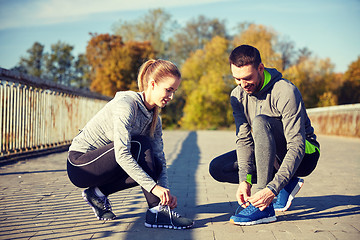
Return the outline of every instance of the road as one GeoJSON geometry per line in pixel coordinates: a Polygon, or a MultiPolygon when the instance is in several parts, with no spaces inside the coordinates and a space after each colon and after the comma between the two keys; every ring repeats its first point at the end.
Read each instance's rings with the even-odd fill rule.
{"type": "Polygon", "coordinates": [[[31,159],[0,167],[0,239],[154,239],[192,239],[196,240],[255,239],[360,239],[360,139],[320,135],[319,139],[321,146],[321,156],[317,167],[311,175],[305,178],[305,184],[286,213],[277,213],[278,221],[273,223],[250,226],[236,226],[229,223],[228,219],[238,206],[235,197],[236,185],[219,183],[212,179],[208,172],[208,165],[213,158],[234,148],[235,133],[228,131],[164,131],[165,154],[168,160],[169,179],[172,193],[178,197],[179,204],[177,210],[182,215],[195,219],[195,228],[187,230],[149,229],[144,227],[144,218],[147,205],[139,186],[110,196],[114,213],[119,217],[112,221],[100,221],[95,218],[93,212],[81,197],[81,191],[69,182],[66,171],[66,152],[53,154],[31,159]]]}

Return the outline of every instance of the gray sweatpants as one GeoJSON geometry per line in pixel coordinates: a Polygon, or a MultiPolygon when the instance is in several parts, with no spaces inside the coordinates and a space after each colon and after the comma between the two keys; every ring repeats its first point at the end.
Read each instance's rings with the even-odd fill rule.
{"type": "MultiPolygon", "coordinates": [[[[254,148],[256,172],[252,182],[257,184],[253,185],[252,192],[254,193],[266,187],[266,186],[273,178],[277,170],[274,166],[281,165],[287,151],[287,145],[281,120],[263,115],[259,115],[254,119],[252,127],[253,130],[252,134],[254,142],[254,148]]],[[[212,160],[209,167],[209,172],[214,179],[221,182],[239,183],[237,155],[236,149],[217,157],[212,160]]],[[[314,153],[305,155],[295,173],[294,172],[294,177],[301,177],[308,176],[316,167],[319,156],[319,151],[314,153]]]]}

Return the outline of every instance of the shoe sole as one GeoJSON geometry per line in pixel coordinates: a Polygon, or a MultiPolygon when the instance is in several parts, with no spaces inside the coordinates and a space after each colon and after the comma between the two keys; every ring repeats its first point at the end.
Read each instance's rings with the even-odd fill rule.
{"type": "Polygon", "coordinates": [[[302,178],[301,181],[298,182],[292,192],[290,193],[289,198],[285,206],[286,207],[280,208],[275,208],[273,209],[277,212],[284,212],[288,210],[292,203],[292,201],[295,197],[295,195],[299,192],[302,187],[304,183],[304,181],[302,178]]]}
{"type": "Polygon", "coordinates": [[[83,198],[86,202],[92,209],[94,213],[95,217],[97,217],[98,220],[102,220],[106,221],[115,219],[117,217],[115,217],[111,219],[107,219],[99,217],[96,213],[96,211],[94,207],[92,205],[88,200],[86,197],[85,193],[83,192],[82,191],[82,196],[83,198]]]}
{"type": "Polygon", "coordinates": [[[178,227],[171,225],[156,225],[145,223],[145,227],[152,228],[164,228],[169,229],[182,230],[191,228],[194,224],[187,226],[182,227],[178,227]]]}
{"type": "Polygon", "coordinates": [[[260,224],[264,223],[268,223],[275,222],[277,220],[276,216],[272,216],[272,217],[265,218],[254,221],[248,222],[236,222],[232,219],[230,219],[230,223],[234,224],[235,225],[245,226],[252,225],[260,224]]]}

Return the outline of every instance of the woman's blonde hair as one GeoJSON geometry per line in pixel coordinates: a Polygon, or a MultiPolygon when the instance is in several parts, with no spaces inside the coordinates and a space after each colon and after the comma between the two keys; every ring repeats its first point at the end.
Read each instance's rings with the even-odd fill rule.
{"type": "MultiPolygon", "coordinates": [[[[173,77],[179,79],[181,78],[181,74],[179,70],[176,65],[169,61],[159,59],[157,60],[151,59],[142,64],[139,70],[138,79],[137,77],[138,83],[138,87],[141,92],[146,90],[148,87],[148,83],[150,79],[154,79],[156,83],[160,82],[166,78],[173,77]]],[[[159,107],[155,106],[153,113],[153,118],[150,131],[150,136],[153,137],[157,123],[158,117],[160,111],[159,107]]]]}

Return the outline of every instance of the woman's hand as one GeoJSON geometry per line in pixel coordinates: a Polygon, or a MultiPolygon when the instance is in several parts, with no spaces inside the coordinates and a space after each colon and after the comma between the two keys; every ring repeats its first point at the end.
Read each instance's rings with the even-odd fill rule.
{"type": "Polygon", "coordinates": [[[249,197],[248,200],[253,206],[258,208],[262,211],[267,207],[268,207],[275,197],[275,195],[270,189],[266,187],[253,195],[254,196],[249,197]]]}
{"type": "Polygon", "coordinates": [[[162,187],[158,185],[154,185],[156,186],[151,190],[151,194],[152,193],[158,197],[159,197],[162,205],[167,205],[172,209],[176,207],[177,205],[177,200],[176,196],[171,195],[170,190],[166,188],[162,187]]]}
{"type": "Polygon", "coordinates": [[[236,197],[239,204],[240,205],[246,203],[245,205],[246,207],[250,204],[245,202],[247,202],[249,197],[250,197],[251,191],[251,184],[250,184],[245,181],[240,183],[236,193],[236,197]]]}

